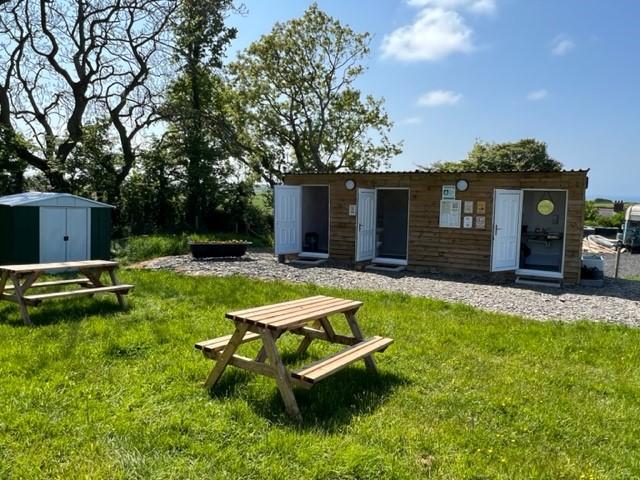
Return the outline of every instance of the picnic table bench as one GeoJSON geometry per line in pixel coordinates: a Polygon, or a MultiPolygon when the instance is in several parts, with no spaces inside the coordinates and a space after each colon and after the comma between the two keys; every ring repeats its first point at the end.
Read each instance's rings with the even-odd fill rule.
{"type": "Polygon", "coordinates": [[[367,370],[377,372],[373,356],[374,352],[382,352],[394,341],[390,338],[376,336],[365,339],[355,317],[363,302],[319,295],[292,301],[231,312],[225,316],[236,324],[234,334],[195,343],[195,348],[201,350],[204,356],[217,361],[205,383],[206,388],[212,388],[220,378],[228,364],[266,376],[274,378],[289,415],[300,421],[301,415],[291,386],[295,386],[308,389],[334,373],[359,360],[364,360],[367,370]],[[297,351],[298,356],[304,354],[313,340],[321,340],[347,346],[342,351],[292,372],[284,365],[275,341],[286,332],[303,336],[297,351]],[[234,353],[241,344],[261,340],[262,346],[255,360],[234,353]],[[333,314],[344,314],[352,335],[337,334],[328,318],[333,314]]]}
{"type": "Polygon", "coordinates": [[[13,302],[18,304],[23,321],[28,325],[33,325],[26,306],[35,306],[45,300],[96,294],[101,293],[111,293],[115,294],[121,307],[125,307],[125,301],[124,296],[132,289],[134,285],[119,284],[115,271],[118,267],[118,262],[98,260],[0,266],[0,300],[13,302]],[[62,271],[77,271],[85,277],[37,282],[38,278],[45,273],[59,272],[62,271]],[[67,290],[35,294],[28,293],[29,290],[50,287],[66,286],[68,285],[77,285],[81,288],[74,290],[67,290]],[[103,273],[107,273],[110,279],[111,284],[103,284],[101,278],[103,273]],[[7,284],[9,279],[13,284],[7,284]]]}

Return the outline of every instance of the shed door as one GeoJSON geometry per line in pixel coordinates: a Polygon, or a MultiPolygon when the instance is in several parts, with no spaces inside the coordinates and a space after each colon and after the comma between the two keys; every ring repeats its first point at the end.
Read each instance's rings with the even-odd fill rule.
{"type": "Polygon", "coordinates": [[[43,263],[66,261],[66,245],[64,240],[66,233],[66,209],[54,207],[40,207],[40,262],[43,263]]]}
{"type": "Polygon", "coordinates": [[[357,214],[358,223],[357,228],[356,257],[356,261],[363,261],[373,259],[375,252],[375,221],[376,209],[375,190],[371,189],[358,189],[357,214]]]}
{"type": "Polygon", "coordinates": [[[84,208],[40,207],[40,263],[86,260],[90,258],[90,209],[84,208]]]}
{"type": "Polygon", "coordinates": [[[521,222],[522,191],[518,190],[500,190],[495,190],[494,213],[493,237],[492,258],[492,271],[501,271],[516,270],[519,266],[519,249],[521,222]]]}
{"type": "Polygon", "coordinates": [[[275,186],[274,192],[275,200],[275,253],[278,254],[300,253],[301,249],[301,187],[297,186],[282,186],[275,186]]]}
{"type": "Polygon", "coordinates": [[[89,252],[90,212],[89,208],[66,208],[67,239],[66,244],[66,261],[75,261],[86,260],[90,258],[89,252]]]}

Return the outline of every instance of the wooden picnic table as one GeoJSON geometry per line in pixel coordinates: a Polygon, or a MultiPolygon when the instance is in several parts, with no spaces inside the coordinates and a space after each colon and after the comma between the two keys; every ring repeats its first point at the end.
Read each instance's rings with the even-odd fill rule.
{"type": "Polygon", "coordinates": [[[203,352],[204,356],[217,361],[205,383],[205,388],[212,388],[220,378],[226,367],[230,365],[274,378],[283,400],[288,414],[300,422],[301,416],[292,388],[296,386],[308,389],[323,379],[357,361],[363,359],[368,371],[377,372],[373,353],[383,351],[394,341],[390,338],[376,336],[365,339],[356,318],[356,313],[363,302],[319,295],[292,301],[231,312],[225,316],[236,324],[234,334],[196,343],[195,347],[203,352]],[[299,355],[304,354],[313,340],[321,340],[348,346],[344,350],[291,373],[284,364],[275,342],[286,331],[303,337],[297,351],[299,355]],[[237,354],[236,351],[241,344],[261,340],[262,346],[255,360],[237,354]],[[329,318],[333,314],[344,314],[352,335],[343,335],[336,333],[329,318]]]}
{"type": "Polygon", "coordinates": [[[115,271],[118,267],[118,262],[98,260],[79,261],[0,266],[0,300],[10,301],[18,304],[23,321],[28,325],[33,325],[26,306],[35,306],[45,300],[101,293],[114,293],[117,297],[120,306],[125,307],[125,301],[124,297],[134,285],[119,284],[115,271]],[[84,276],[76,278],[36,282],[42,274],[59,272],[62,271],[76,271],[84,276]],[[65,285],[78,285],[81,289],[59,291],[37,294],[29,294],[29,290],[47,287],[67,286],[65,285]],[[101,279],[103,273],[107,273],[110,279],[110,284],[104,284],[101,279]],[[10,279],[12,284],[7,283],[10,279]]]}

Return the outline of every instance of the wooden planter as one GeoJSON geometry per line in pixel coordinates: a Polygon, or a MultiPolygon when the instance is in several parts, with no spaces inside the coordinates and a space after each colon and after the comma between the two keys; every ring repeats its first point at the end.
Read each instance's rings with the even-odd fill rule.
{"type": "Polygon", "coordinates": [[[198,259],[218,257],[240,257],[245,254],[248,246],[252,242],[189,242],[190,250],[193,258],[198,259]]]}

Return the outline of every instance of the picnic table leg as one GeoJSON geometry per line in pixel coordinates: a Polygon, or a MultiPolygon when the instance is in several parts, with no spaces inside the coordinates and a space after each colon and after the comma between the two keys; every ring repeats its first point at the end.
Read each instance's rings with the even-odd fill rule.
{"type": "MultiPolygon", "coordinates": [[[[256,362],[260,362],[262,363],[266,360],[267,356],[267,353],[264,344],[260,349],[255,359],[256,362]]],[[[282,335],[283,331],[278,331],[272,333],[275,342],[282,335]]]]}
{"type": "MultiPolygon", "coordinates": [[[[111,281],[112,285],[117,285],[119,284],[115,271],[115,269],[111,268],[108,271],[111,281]]],[[[115,292],[119,304],[121,308],[126,308],[126,303],[125,298],[123,294],[119,292],[115,292]]]]}
{"type": "MultiPolygon", "coordinates": [[[[351,311],[352,312],[345,312],[345,316],[352,332],[355,338],[361,341],[364,337],[357,321],[356,317],[355,312],[351,311]]],[[[375,373],[377,372],[376,364],[374,359],[372,355],[367,355],[369,356],[364,357],[364,362],[368,371],[375,373]]]]}
{"type": "Polygon", "coordinates": [[[7,271],[2,271],[2,275],[0,277],[0,299],[1,299],[4,292],[4,289],[8,280],[9,276],[7,271]]]}
{"type": "Polygon", "coordinates": [[[24,298],[23,299],[25,293],[37,279],[40,276],[39,272],[33,272],[22,282],[20,282],[20,277],[15,273],[11,273],[10,276],[15,288],[14,289],[16,300],[18,304],[23,321],[27,325],[34,326],[30,318],[24,298]]]}
{"type": "MultiPolygon", "coordinates": [[[[305,336],[300,343],[296,352],[296,356],[300,356],[304,355],[309,347],[313,340],[313,338],[308,336],[305,336]]],[[[313,322],[312,327],[319,329],[321,326],[320,322],[317,320],[313,322]]]]}
{"type": "Polygon", "coordinates": [[[224,349],[219,359],[210,373],[204,385],[206,389],[211,389],[217,382],[221,376],[230,360],[240,344],[241,344],[245,334],[248,329],[248,325],[243,323],[236,325],[236,329],[228,343],[224,349]]]}
{"type": "Polygon", "coordinates": [[[302,419],[289,379],[289,374],[285,367],[279,354],[273,337],[271,333],[263,330],[260,334],[268,357],[275,374],[276,383],[284,403],[287,413],[297,421],[301,423],[302,419]]]}

